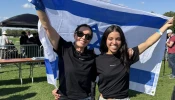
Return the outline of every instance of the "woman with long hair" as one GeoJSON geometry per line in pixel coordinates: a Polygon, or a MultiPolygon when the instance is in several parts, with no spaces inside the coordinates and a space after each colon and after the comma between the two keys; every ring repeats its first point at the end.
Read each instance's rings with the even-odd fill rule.
{"type": "Polygon", "coordinates": [[[138,61],[139,59],[139,55],[152,45],[157,41],[158,41],[166,29],[173,25],[174,16],[173,18],[169,20],[155,33],[151,36],[144,42],[133,48],[132,48],[134,52],[131,58],[129,60],[129,56],[127,52],[128,48],[124,34],[122,30],[119,26],[113,25],[107,28],[102,37],[100,48],[101,54],[96,58],[96,62],[97,72],[99,76],[98,86],[101,94],[99,98],[99,100],[129,100],[128,89],[129,91],[129,77],[130,65],[138,61]]]}

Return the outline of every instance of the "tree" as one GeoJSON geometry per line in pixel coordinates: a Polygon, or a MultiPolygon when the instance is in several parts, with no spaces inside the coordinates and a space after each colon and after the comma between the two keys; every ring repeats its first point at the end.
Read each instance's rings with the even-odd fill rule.
{"type": "Polygon", "coordinates": [[[165,16],[171,17],[175,16],[175,12],[171,11],[164,13],[165,16]]]}
{"type": "MultiPolygon", "coordinates": [[[[171,11],[167,12],[163,14],[168,17],[172,17],[175,16],[175,12],[171,11]]],[[[175,32],[175,21],[174,19],[174,24],[170,29],[174,30],[172,31],[175,32]]]]}

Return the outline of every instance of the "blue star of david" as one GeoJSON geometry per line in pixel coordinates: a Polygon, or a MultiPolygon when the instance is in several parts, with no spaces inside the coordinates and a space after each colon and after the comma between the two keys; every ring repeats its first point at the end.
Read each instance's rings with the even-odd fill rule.
{"type": "Polygon", "coordinates": [[[99,48],[98,44],[100,44],[101,38],[100,34],[101,36],[102,34],[103,33],[99,31],[98,26],[96,23],[95,25],[91,26],[93,30],[94,34],[95,32],[94,36],[96,33],[97,39],[97,41],[96,41],[92,44],[87,45],[89,46],[89,49],[98,48],[99,48]]]}

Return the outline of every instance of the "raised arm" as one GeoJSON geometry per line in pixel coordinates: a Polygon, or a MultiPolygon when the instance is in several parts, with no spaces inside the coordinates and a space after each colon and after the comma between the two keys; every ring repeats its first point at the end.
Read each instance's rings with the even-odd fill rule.
{"type": "Polygon", "coordinates": [[[51,43],[54,49],[57,50],[58,46],[58,42],[60,38],[60,36],[56,31],[51,25],[47,16],[46,13],[40,10],[37,10],[37,14],[39,18],[39,20],[40,20],[42,25],[44,28],[51,43]]]}
{"type": "Polygon", "coordinates": [[[162,34],[163,32],[164,34],[164,30],[165,32],[167,28],[173,25],[174,17],[172,18],[165,23],[159,30],[159,31],[155,33],[151,36],[144,42],[139,45],[138,44],[139,54],[143,53],[146,49],[153,45],[155,42],[159,40],[162,34]]]}

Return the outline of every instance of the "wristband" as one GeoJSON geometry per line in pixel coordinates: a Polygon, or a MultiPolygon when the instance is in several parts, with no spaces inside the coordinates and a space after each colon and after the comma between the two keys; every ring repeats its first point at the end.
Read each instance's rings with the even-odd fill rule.
{"type": "Polygon", "coordinates": [[[161,35],[164,34],[159,30],[156,32],[161,35]]]}

